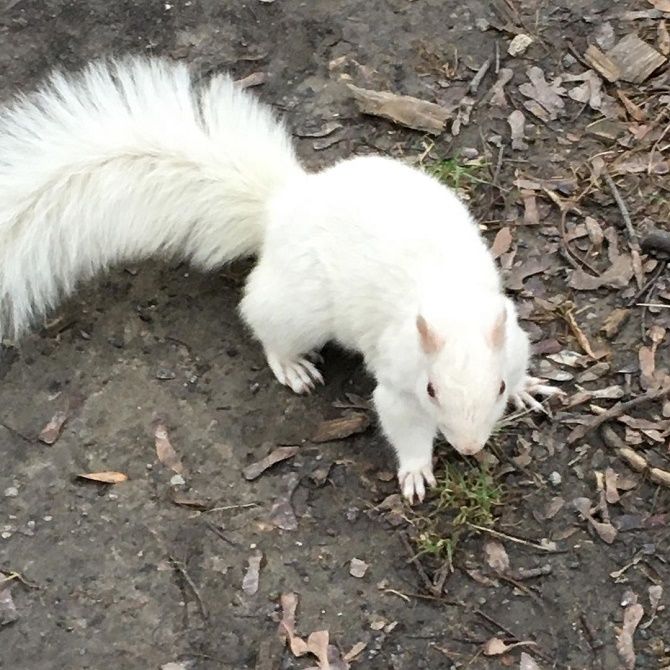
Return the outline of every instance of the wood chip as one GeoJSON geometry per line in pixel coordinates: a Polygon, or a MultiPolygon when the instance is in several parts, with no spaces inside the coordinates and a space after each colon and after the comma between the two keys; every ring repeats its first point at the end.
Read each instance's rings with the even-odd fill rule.
{"type": "Polygon", "coordinates": [[[600,329],[600,331],[609,339],[613,339],[618,334],[630,315],[631,311],[630,309],[622,308],[616,308],[609,313],[600,329]]]}
{"type": "Polygon", "coordinates": [[[385,91],[377,91],[360,88],[351,84],[346,84],[352,92],[361,112],[367,114],[384,118],[401,125],[424,132],[436,135],[441,134],[444,130],[446,122],[453,116],[451,111],[437,104],[409,96],[399,95],[385,91]]]}
{"type": "Polygon", "coordinates": [[[251,481],[257,478],[267,470],[274,465],[289,459],[296,455],[300,448],[296,446],[283,446],[275,449],[262,459],[244,468],[243,475],[247,481],[251,481]]]}
{"type": "Polygon", "coordinates": [[[621,77],[621,71],[618,65],[609,57],[594,45],[589,45],[584,54],[585,61],[604,78],[611,83],[615,82],[621,77]]]}
{"type": "Polygon", "coordinates": [[[245,89],[258,86],[264,84],[267,80],[267,73],[263,72],[255,72],[235,82],[240,88],[245,89]]]}
{"type": "Polygon", "coordinates": [[[615,63],[619,70],[619,79],[633,83],[642,83],[655,71],[666,62],[666,58],[652,47],[641,39],[636,34],[632,33],[623,38],[611,49],[606,53],[610,60],[615,63]]]}
{"type": "Polygon", "coordinates": [[[68,417],[66,413],[62,411],[57,411],[41,431],[38,437],[39,441],[50,446],[56,442],[60,435],[68,417]]]}
{"type": "Polygon", "coordinates": [[[370,426],[370,420],[368,415],[363,413],[356,413],[341,418],[325,421],[320,424],[316,432],[310,440],[315,443],[320,443],[344,439],[356,434],[364,432],[370,426]]]}
{"type": "Polygon", "coordinates": [[[670,34],[668,30],[667,25],[665,20],[658,22],[657,31],[657,45],[659,50],[663,55],[668,56],[670,53],[670,34]]]}
{"type": "Polygon", "coordinates": [[[128,476],[124,473],[113,471],[101,471],[101,472],[81,474],[76,475],[78,478],[107,484],[116,484],[124,482],[128,480],[128,476]]]}

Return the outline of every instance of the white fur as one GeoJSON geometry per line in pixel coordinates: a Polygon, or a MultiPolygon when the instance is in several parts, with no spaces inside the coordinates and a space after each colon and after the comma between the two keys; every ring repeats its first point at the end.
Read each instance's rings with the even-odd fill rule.
{"type": "Polygon", "coordinates": [[[374,397],[383,430],[398,454],[400,483],[407,498],[424,497],[425,483],[434,484],[431,459],[433,438],[440,429],[458,451],[470,455],[483,447],[509,398],[528,404],[530,391],[549,392],[526,376],[529,341],[519,326],[513,305],[504,298],[495,264],[465,206],[447,188],[417,169],[386,158],[354,158],[316,174],[306,174],[296,161],[287,134],[266,109],[222,76],[201,87],[194,84],[185,67],[156,59],[92,65],[79,77],[53,76],[38,94],[17,102],[0,116],[0,337],[3,320],[18,335],[34,315],[42,314],[73,289],[77,281],[119,261],[160,253],[179,254],[208,269],[240,255],[258,253],[259,261],[249,278],[240,311],[264,348],[270,366],[279,381],[302,393],[324,380],[308,355],[331,339],[362,353],[378,384],[374,397]],[[442,346],[426,354],[415,322],[420,313],[442,346]],[[492,331],[506,309],[505,333],[498,347],[492,344],[492,331]],[[436,400],[426,393],[429,380],[437,390],[436,400]],[[508,388],[499,395],[502,380],[508,388]]]}

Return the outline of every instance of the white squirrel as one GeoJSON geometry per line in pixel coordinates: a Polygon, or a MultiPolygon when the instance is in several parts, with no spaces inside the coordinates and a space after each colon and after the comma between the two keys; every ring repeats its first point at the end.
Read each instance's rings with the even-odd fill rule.
{"type": "Polygon", "coordinates": [[[179,255],[205,271],[242,256],[257,255],[259,260],[248,279],[239,312],[262,345],[275,378],[299,394],[324,381],[311,355],[330,340],[362,354],[377,383],[373,398],[382,429],[397,454],[399,483],[406,498],[424,500],[425,484],[436,485],[432,467],[433,442],[438,430],[460,454],[473,455],[482,449],[510,399],[520,406],[541,407],[531,394],[551,395],[555,390],[528,376],[529,343],[512,302],[504,296],[496,265],[465,205],[446,187],[422,171],[386,157],[354,157],[317,173],[307,173],[296,159],[289,133],[268,109],[223,74],[197,83],[186,66],[156,58],[93,62],[79,75],[52,74],[37,92],[19,98],[0,111],[0,336],[17,336],[85,279],[116,263],[156,255],[179,255]]]}

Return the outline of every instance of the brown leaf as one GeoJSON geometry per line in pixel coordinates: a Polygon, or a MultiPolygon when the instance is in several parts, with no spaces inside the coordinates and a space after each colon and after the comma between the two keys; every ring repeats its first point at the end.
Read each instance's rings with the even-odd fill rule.
{"type": "Polygon", "coordinates": [[[358,642],[353,646],[351,650],[344,655],[343,660],[347,662],[355,660],[365,649],[367,647],[367,643],[363,642],[358,642]]]}
{"type": "Polygon", "coordinates": [[[235,82],[240,88],[244,89],[258,86],[264,84],[267,80],[267,73],[263,72],[255,72],[235,82]]]}
{"type": "Polygon", "coordinates": [[[513,268],[507,276],[505,282],[506,287],[512,291],[521,291],[523,288],[523,283],[528,277],[545,272],[552,264],[552,260],[546,256],[542,258],[532,258],[528,261],[513,268]]]}
{"type": "Polygon", "coordinates": [[[279,626],[279,635],[286,640],[292,653],[297,657],[302,656],[309,652],[307,645],[295,632],[296,618],[296,611],[298,602],[298,598],[295,593],[290,592],[281,594],[280,600],[282,609],[282,616],[279,626]]]}
{"type": "Polygon", "coordinates": [[[499,574],[504,574],[510,569],[510,561],[507,553],[502,543],[496,540],[489,540],[484,545],[484,550],[487,564],[499,574]]]}
{"type": "Polygon", "coordinates": [[[503,227],[498,232],[491,247],[491,253],[495,259],[508,252],[511,247],[512,241],[512,235],[509,227],[503,227]]]}
{"type": "Polygon", "coordinates": [[[52,445],[56,442],[60,435],[68,417],[66,413],[62,411],[58,411],[53,416],[49,422],[45,426],[39,434],[38,439],[45,444],[52,445]]]}
{"type": "Polygon", "coordinates": [[[617,90],[617,96],[623,104],[625,108],[628,113],[635,121],[642,122],[646,117],[644,111],[637,105],[621,90],[617,90]]]}
{"type": "Polygon", "coordinates": [[[589,216],[585,216],[585,225],[590,242],[593,246],[594,250],[598,251],[602,246],[604,239],[603,231],[597,220],[589,216]]]}
{"type": "Polygon", "coordinates": [[[621,254],[615,259],[610,268],[598,277],[588,274],[581,269],[572,272],[569,282],[569,286],[577,290],[595,290],[604,286],[608,286],[614,288],[623,288],[627,286],[633,275],[633,269],[631,257],[627,254],[621,254]]]}
{"type": "Polygon", "coordinates": [[[315,434],[310,440],[315,443],[320,443],[344,439],[353,435],[364,432],[370,426],[370,420],[368,415],[363,413],[357,413],[336,419],[324,421],[319,425],[315,434]]]}
{"type": "Polygon", "coordinates": [[[590,357],[595,360],[603,357],[606,352],[596,354],[592,348],[587,336],[580,327],[577,322],[573,312],[571,311],[566,311],[564,317],[569,327],[583,351],[590,357]]]}
{"type": "Polygon", "coordinates": [[[519,91],[525,96],[539,103],[547,113],[550,120],[556,119],[565,106],[561,96],[565,94],[565,89],[562,88],[560,77],[550,84],[546,81],[544,73],[538,66],[531,66],[527,71],[527,75],[530,81],[519,86],[519,91]]]}
{"type": "Polygon", "coordinates": [[[618,474],[611,468],[607,468],[605,471],[605,482],[606,500],[608,504],[614,504],[618,502],[620,498],[617,488],[618,474]]]}
{"type": "Polygon", "coordinates": [[[609,313],[600,329],[600,330],[607,338],[612,339],[617,335],[628,318],[632,310],[623,308],[616,308],[609,312],[609,313]]]}
{"type": "Polygon", "coordinates": [[[248,565],[247,570],[243,578],[242,589],[246,595],[253,595],[257,593],[259,586],[260,569],[263,558],[263,553],[258,550],[248,558],[248,565]]]}
{"type": "Polygon", "coordinates": [[[124,473],[113,471],[101,471],[101,472],[81,474],[78,474],[77,477],[83,479],[108,484],[116,484],[124,482],[128,480],[128,476],[124,473]]]}
{"type": "Polygon", "coordinates": [[[507,644],[499,638],[493,637],[485,642],[482,649],[484,655],[489,656],[496,656],[501,655],[519,646],[536,646],[535,642],[530,640],[517,642],[512,644],[507,644]]]}
{"type": "Polygon", "coordinates": [[[548,504],[543,515],[543,519],[551,519],[565,506],[565,501],[562,497],[558,496],[552,498],[548,504]]]}
{"type": "Polygon", "coordinates": [[[417,130],[437,135],[442,133],[448,119],[452,117],[451,111],[437,104],[409,96],[395,94],[385,91],[376,91],[357,87],[352,84],[347,84],[352,92],[360,110],[365,114],[382,117],[398,124],[417,130]]]}
{"type": "Polygon", "coordinates": [[[171,444],[169,440],[167,428],[165,425],[159,422],[154,426],[155,448],[159,461],[174,472],[178,474],[183,474],[184,470],[181,460],[171,444]]]}
{"type": "Polygon", "coordinates": [[[528,147],[524,140],[525,116],[520,110],[514,110],[509,116],[507,120],[511,133],[511,145],[513,150],[518,151],[525,151],[528,147]]]}
{"type": "Polygon", "coordinates": [[[349,574],[356,578],[363,578],[365,575],[369,567],[369,564],[357,558],[352,558],[350,562],[349,574]]]}
{"type": "Polygon", "coordinates": [[[635,667],[636,657],[634,649],[633,636],[637,627],[641,620],[644,613],[643,607],[638,603],[633,603],[624,609],[623,627],[617,633],[616,644],[617,650],[626,670],[634,670],[635,667]]]}
{"type": "Polygon", "coordinates": [[[276,464],[291,458],[300,451],[298,446],[283,446],[275,449],[262,459],[244,468],[243,475],[248,481],[252,481],[258,477],[269,468],[276,464]]]}
{"type": "Polygon", "coordinates": [[[498,78],[491,88],[491,96],[489,104],[492,106],[500,107],[502,108],[507,107],[507,100],[505,95],[504,88],[513,77],[513,70],[506,68],[501,68],[498,75],[498,78]]]}
{"type": "Polygon", "coordinates": [[[522,191],[521,194],[523,200],[524,210],[524,216],[523,220],[525,225],[537,225],[540,223],[539,218],[539,214],[536,195],[532,192],[528,191],[522,191]]]}
{"type": "MultiPolygon", "coordinates": [[[[4,626],[17,621],[19,617],[18,612],[12,598],[11,592],[9,588],[0,591],[0,627],[4,626]]],[[[2,577],[2,573],[0,573],[0,581],[2,577]]]]}
{"type": "Polygon", "coordinates": [[[276,527],[288,531],[292,531],[298,529],[298,522],[291,504],[292,496],[300,481],[299,474],[291,472],[284,479],[286,487],[285,492],[277,498],[272,507],[270,513],[270,521],[276,527]]]}

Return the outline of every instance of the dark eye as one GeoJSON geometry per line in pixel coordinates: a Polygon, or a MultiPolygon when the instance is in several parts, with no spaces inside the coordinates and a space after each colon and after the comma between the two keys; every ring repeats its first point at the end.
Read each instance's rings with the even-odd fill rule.
{"type": "Polygon", "coordinates": [[[436,397],[436,393],[433,385],[429,382],[427,385],[427,389],[426,389],[428,394],[431,398],[435,398],[436,397]]]}
{"type": "Polygon", "coordinates": [[[499,395],[503,395],[506,389],[506,385],[504,381],[501,381],[500,387],[499,390],[499,395]]]}

